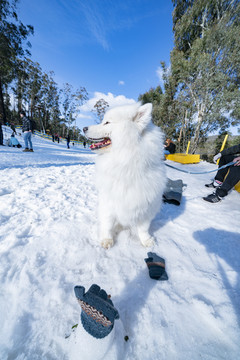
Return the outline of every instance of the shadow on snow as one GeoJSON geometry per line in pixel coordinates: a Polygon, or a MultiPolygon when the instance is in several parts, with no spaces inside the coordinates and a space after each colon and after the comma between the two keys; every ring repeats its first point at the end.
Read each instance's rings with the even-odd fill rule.
{"type": "Polygon", "coordinates": [[[213,254],[219,273],[221,276],[224,287],[227,292],[232,304],[235,311],[238,322],[240,325],[240,312],[239,308],[240,294],[240,263],[239,259],[240,247],[240,234],[222,230],[218,230],[214,228],[209,228],[202,231],[196,231],[194,234],[195,239],[200,243],[204,245],[208,253],[213,254]],[[224,260],[233,270],[237,275],[236,281],[234,285],[229,280],[226,270],[223,266],[221,260],[224,260]]]}

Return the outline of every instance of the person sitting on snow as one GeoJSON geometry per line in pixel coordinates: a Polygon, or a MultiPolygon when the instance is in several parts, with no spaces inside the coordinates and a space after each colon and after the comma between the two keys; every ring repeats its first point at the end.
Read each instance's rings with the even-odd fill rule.
{"type": "Polygon", "coordinates": [[[8,146],[13,147],[21,147],[20,143],[19,142],[15,136],[14,137],[14,133],[13,132],[10,138],[8,146]]]}
{"type": "Polygon", "coordinates": [[[165,155],[172,154],[174,154],[176,150],[176,146],[173,142],[173,141],[168,138],[167,137],[164,147],[165,148],[164,153],[165,155]]]}
{"type": "Polygon", "coordinates": [[[213,157],[215,164],[219,158],[220,159],[219,164],[219,168],[228,163],[234,161],[234,165],[225,168],[218,171],[214,179],[210,184],[207,184],[204,186],[217,189],[211,194],[206,197],[203,197],[203,200],[214,203],[221,201],[223,197],[225,197],[229,192],[240,180],[240,144],[233,146],[222,151],[213,157]]]}

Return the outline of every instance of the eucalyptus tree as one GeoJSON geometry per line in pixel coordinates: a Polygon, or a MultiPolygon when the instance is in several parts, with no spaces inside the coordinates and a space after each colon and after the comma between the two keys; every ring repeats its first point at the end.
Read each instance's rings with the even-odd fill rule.
{"type": "Polygon", "coordinates": [[[28,72],[28,64],[27,60],[17,59],[17,66],[14,79],[12,85],[12,87],[13,93],[16,99],[17,104],[17,108],[18,114],[23,107],[24,107],[23,104],[27,101],[27,97],[26,94],[27,90],[28,72]]]}
{"type": "Polygon", "coordinates": [[[84,88],[86,87],[81,87],[74,91],[74,89],[72,85],[68,83],[65,83],[63,87],[64,88],[60,90],[61,98],[61,104],[63,111],[63,119],[62,119],[67,125],[67,133],[69,133],[69,131],[71,124],[75,121],[77,117],[80,112],[80,108],[88,98],[88,94],[86,89],[84,88]]]}
{"type": "Polygon", "coordinates": [[[98,123],[102,122],[102,121],[107,109],[109,106],[108,102],[102,98],[95,103],[93,110],[92,108],[92,112],[96,113],[96,118],[95,122],[98,123]]]}
{"type": "Polygon", "coordinates": [[[29,58],[24,60],[19,60],[19,65],[16,78],[13,85],[14,93],[17,99],[18,109],[19,110],[24,107],[28,112],[29,116],[36,122],[37,129],[45,131],[49,127],[54,129],[58,127],[60,120],[59,97],[59,90],[57,84],[53,78],[54,72],[44,73],[39,63],[31,61],[29,58]]]}
{"type": "Polygon", "coordinates": [[[18,0],[1,0],[0,3],[0,114],[5,124],[7,120],[6,117],[6,112],[4,100],[4,90],[7,84],[8,84],[13,80],[17,66],[17,58],[23,58],[26,54],[30,54],[27,48],[31,46],[29,42],[26,43],[26,49],[24,42],[28,37],[29,35],[33,34],[33,27],[30,25],[24,25],[19,19],[17,13],[17,6],[18,0]]]}
{"type": "Polygon", "coordinates": [[[19,112],[23,107],[27,111],[29,116],[37,122],[37,128],[40,129],[41,128],[39,116],[40,112],[38,107],[41,95],[41,91],[43,83],[43,75],[41,67],[39,63],[35,62],[28,58],[22,59],[17,59],[18,65],[15,78],[12,84],[12,88],[17,102],[17,107],[19,112]]]}
{"type": "Polygon", "coordinates": [[[166,66],[165,62],[161,62],[162,71],[163,89],[160,85],[155,88],[150,88],[149,91],[143,94],[139,95],[138,99],[143,104],[151,102],[153,106],[152,115],[153,121],[155,125],[160,126],[163,131],[167,137],[176,139],[178,131],[180,120],[177,101],[175,99],[176,88],[175,84],[175,80],[172,76],[170,70],[166,66]]]}
{"type": "Polygon", "coordinates": [[[42,69],[39,63],[38,62],[34,62],[29,59],[26,59],[27,67],[27,76],[25,92],[26,101],[29,113],[29,114],[33,119],[36,115],[36,106],[37,104],[40,100],[42,91],[43,83],[43,74],[42,69]]]}
{"type": "Polygon", "coordinates": [[[60,92],[58,86],[53,77],[55,72],[51,72],[47,73],[43,73],[42,78],[42,86],[40,92],[39,102],[42,106],[43,116],[43,121],[46,128],[50,128],[54,133],[58,129],[60,124],[61,118],[60,106],[59,102],[60,92]]]}
{"type": "Polygon", "coordinates": [[[175,6],[173,14],[173,25],[175,42],[175,46],[171,54],[171,72],[178,85],[177,92],[177,96],[189,105],[191,117],[190,121],[194,132],[192,144],[192,151],[195,151],[201,137],[219,128],[226,129],[231,125],[239,124],[240,116],[239,69],[240,69],[240,3],[236,0],[172,0],[175,6]]]}

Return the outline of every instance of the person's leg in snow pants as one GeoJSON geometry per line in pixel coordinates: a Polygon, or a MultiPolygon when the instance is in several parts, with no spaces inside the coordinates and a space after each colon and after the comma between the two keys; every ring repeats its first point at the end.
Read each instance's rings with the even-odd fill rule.
{"type": "MultiPolygon", "coordinates": [[[[219,195],[219,196],[223,197],[227,195],[230,190],[237,184],[240,179],[240,166],[232,166],[225,168],[218,171],[215,177],[215,180],[222,182],[222,186],[218,189],[219,195]]],[[[234,157],[233,155],[228,155],[220,157],[219,166],[220,167],[228,163],[233,161],[234,157]]]]}

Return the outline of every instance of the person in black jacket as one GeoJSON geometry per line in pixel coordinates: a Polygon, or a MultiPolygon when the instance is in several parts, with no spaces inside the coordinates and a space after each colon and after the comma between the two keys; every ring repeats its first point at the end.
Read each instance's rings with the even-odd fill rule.
{"type": "Polygon", "coordinates": [[[176,150],[176,146],[169,138],[167,139],[166,140],[164,147],[165,147],[164,154],[166,155],[170,154],[174,154],[176,150]]]}
{"type": "Polygon", "coordinates": [[[20,116],[22,119],[23,124],[22,125],[22,131],[24,134],[25,149],[22,151],[27,152],[33,152],[33,148],[31,139],[32,133],[32,124],[31,120],[27,117],[25,111],[21,110],[20,115],[20,116]],[[29,143],[29,148],[28,146],[29,143]]]}
{"type": "Polygon", "coordinates": [[[240,144],[233,146],[222,151],[216,155],[215,155],[213,159],[215,163],[220,159],[219,164],[219,168],[228,163],[234,161],[234,165],[225,168],[218,171],[214,179],[210,184],[206,184],[205,186],[211,188],[216,188],[215,192],[211,194],[206,197],[203,197],[204,200],[209,202],[214,203],[221,201],[224,196],[228,195],[228,193],[240,180],[240,144]]]}
{"type": "Polygon", "coordinates": [[[68,134],[67,138],[66,136],[67,144],[67,148],[70,149],[70,145],[69,147],[70,141],[70,135],[68,134]]]}

